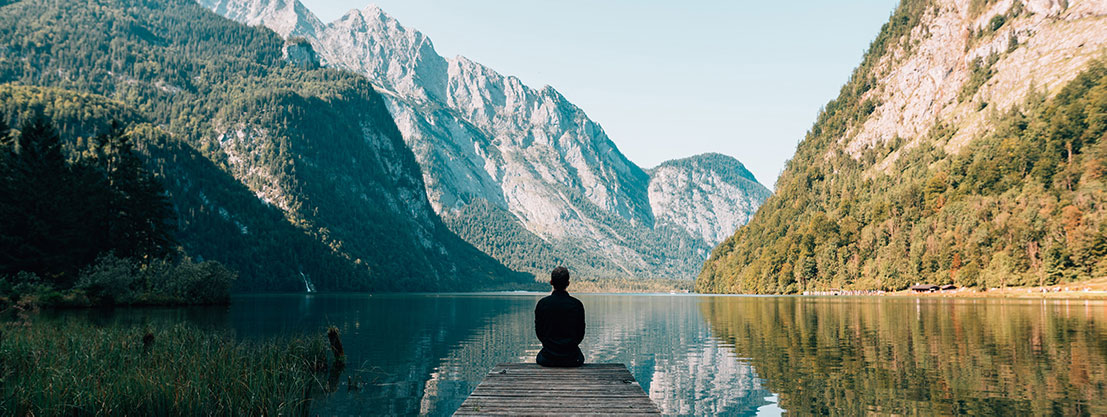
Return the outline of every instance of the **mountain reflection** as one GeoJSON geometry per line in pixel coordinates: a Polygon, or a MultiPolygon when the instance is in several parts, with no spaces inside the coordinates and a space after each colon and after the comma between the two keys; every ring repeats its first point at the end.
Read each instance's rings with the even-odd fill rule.
{"type": "MultiPolygon", "coordinates": [[[[624,363],[658,406],[667,414],[700,415],[727,414],[753,414],[759,406],[767,404],[764,398],[771,394],[760,388],[751,366],[737,360],[729,349],[722,348],[713,340],[696,306],[698,300],[694,297],[585,295],[580,297],[586,306],[588,329],[582,347],[588,361],[624,363]]],[[[533,332],[533,306],[538,297],[521,300],[514,312],[487,319],[486,323],[452,346],[447,355],[441,359],[428,382],[419,412],[423,414],[449,413],[455,410],[494,364],[506,362],[531,362],[540,346],[533,332]]]]}
{"type": "MultiPolygon", "coordinates": [[[[291,297],[267,296],[236,299],[230,315],[237,334],[247,337],[273,336],[289,332],[316,331],[326,325],[337,325],[343,336],[351,375],[360,376],[366,385],[355,391],[347,391],[343,375],[338,391],[315,401],[313,412],[322,415],[376,414],[407,415],[450,415],[497,362],[531,362],[540,347],[533,329],[533,308],[540,295],[437,295],[329,296],[291,297]]],[[[589,362],[623,362],[665,414],[697,415],[749,415],[768,402],[769,392],[760,387],[757,375],[749,364],[736,359],[731,348],[718,344],[700,313],[700,296],[671,296],[582,295],[587,311],[587,335],[582,347],[589,362]]]]}
{"type": "Polygon", "coordinates": [[[589,315],[589,328],[583,347],[588,361],[625,363],[655,403],[667,414],[694,415],[733,415],[754,414],[759,407],[768,404],[765,398],[773,395],[761,387],[752,367],[736,358],[733,353],[711,337],[711,333],[697,307],[703,298],[692,296],[586,296],[582,297],[589,315]]]}
{"type": "Polygon", "coordinates": [[[708,297],[699,306],[715,335],[730,345],[738,356],[748,358],[768,389],[779,394],[780,407],[800,415],[848,415],[873,414],[941,415],[964,414],[991,415],[1102,415],[1107,413],[1107,305],[1093,301],[1038,301],[836,298],[785,298],[708,297]]]}
{"type": "MultiPolygon", "coordinates": [[[[540,346],[533,329],[533,307],[542,294],[413,294],[379,295],[352,294],[348,295],[273,295],[236,297],[230,307],[190,309],[118,309],[59,313],[74,319],[130,324],[188,322],[213,331],[228,331],[246,341],[300,334],[322,337],[326,326],[338,327],[347,355],[347,370],[334,381],[321,381],[321,385],[331,385],[334,392],[314,396],[311,415],[451,415],[496,363],[532,361],[540,346]],[[349,389],[348,380],[356,378],[362,382],[356,391],[349,389]]],[[[719,342],[701,312],[717,312],[715,297],[652,295],[581,295],[587,311],[587,332],[582,347],[588,362],[624,363],[661,410],[670,415],[754,415],[774,395],[762,386],[760,371],[736,356],[732,342],[719,342]]]]}

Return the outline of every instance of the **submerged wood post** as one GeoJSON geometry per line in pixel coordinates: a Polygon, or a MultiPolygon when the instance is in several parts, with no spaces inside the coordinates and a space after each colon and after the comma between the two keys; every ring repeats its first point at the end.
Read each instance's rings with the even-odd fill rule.
{"type": "Polygon", "coordinates": [[[592,414],[615,415],[660,415],[660,411],[623,364],[587,364],[578,368],[547,368],[531,363],[497,364],[457,410],[454,416],[489,415],[584,415],[592,414]]]}
{"type": "Polygon", "coordinates": [[[152,331],[147,330],[144,335],[142,339],[143,347],[143,352],[148,354],[151,350],[155,340],[155,336],[153,335],[152,331]]]}
{"type": "Polygon", "coordinates": [[[327,334],[334,358],[333,366],[330,368],[325,392],[332,393],[337,391],[339,384],[339,379],[345,367],[346,358],[338,330],[334,325],[327,328],[327,334]]]}
{"type": "Polygon", "coordinates": [[[338,330],[335,326],[330,326],[328,329],[327,334],[332,350],[336,364],[345,364],[345,358],[344,351],[338,330]]]}

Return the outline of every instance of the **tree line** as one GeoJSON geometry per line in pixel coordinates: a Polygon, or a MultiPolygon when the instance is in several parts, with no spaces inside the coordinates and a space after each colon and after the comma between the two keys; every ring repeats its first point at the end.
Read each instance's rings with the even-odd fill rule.
{"type": "Polygon", "coordinates": [[[114,122],[101,134],[73,146],[69,153],[64,150],[64,141],[52,122],[40,113],[21,121],[18,131],[13,132],[4,120],[0,122],[0,295],[10,302],[29,297],[45,298],[37,301],[79,304],[117,303],[208,303],[225,301],[234,274],[214,262],[195,263],[183,257],[175,238],[176,217],[161,183],[148,171],[133,148],[133,140],[122,125],[114,122]]]}

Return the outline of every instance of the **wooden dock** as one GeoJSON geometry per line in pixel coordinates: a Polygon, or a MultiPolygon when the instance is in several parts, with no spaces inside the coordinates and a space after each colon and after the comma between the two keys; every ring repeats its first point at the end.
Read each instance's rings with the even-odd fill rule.
{"type": "Polygon", "coordinates": [[[659,410],[623,364],[586,364],[579,368],[547,368],[531,363],[497,364],[457,410],[454,416],[492,415],[661,415],[659,410]]]}

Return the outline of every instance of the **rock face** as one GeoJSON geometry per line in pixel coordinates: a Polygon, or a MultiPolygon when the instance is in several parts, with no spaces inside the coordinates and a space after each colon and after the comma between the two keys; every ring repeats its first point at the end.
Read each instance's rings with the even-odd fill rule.
{"type": "Polygon", "coordinates": [[[251,24],[264,24],[283,36],[303,36],[313,44],[324,65],[351,70],[368,76],[382,92],[404,139],[422,168],[427,195],[433,207],[456,233],[509,266],[532,272],[544,272],[550,263],[563,262],[591,277],[693,277],[712,246],[748,219],[770,192],[750,176],[720,175],[745,169],[733,158],[709,157],[712,167],[708,170],[693,162],[663,164],[653,177],[623,156],[598,124],[551,87],[536,89],[463,57],[439,57],[427,36],[405,27],[375,6],[353,11],[324,26],[298,3],[279,0],[200,0],[203,5],[230,18],[251,24]]]}
{"type": "Polygon", "coordinates": [[[253,26],[267,26],[285,38],[292,36],[310,37],[315,35],[324,25],[304,6],[296,0],[291,1],[285,0],[199,0],[200,4],[225,17],[253,26]]]}
{"type": "Polygon", "coordinates": [[[293,38],[286,42],[282,50],[283,59],[284,58],[295,66],[306,69],[314,69],[319,67],[319,61],[316,53],[311,45],[306,39],[300,38],[293,38]]]}
{"type": "Polygon", "coordinates": [[[837,98],[828,103],[776,183],[776,190],[753,220],[717,248],[697,279],[696,290],[709,292],[788,293],[834,289],[899,290],[918,282],[983,287],[1045,284],[1102,276],[1107,267],[1099,251],[1082,242],[1107,241],[1102,176],[1098,170],[1104,140],[1103,109],[1096,103],[1107,42],[1107,0],[903,0],[837,98]]]}
{"type": "MultiPolygon", "coordinates": [[[[916,44],[910,52],[888,53],[878,59],[873,75],[878,87],[862,96],[879,104],[863,124],[843,138],[845,150],[856,157],[864,150],[896,138],[912,139],[922,137],[934,124],[943,123],[957,126],[958,130],[945,149],[954,152],[990,128],[986,113],[979,111],[982,105],[1001,113],[1020,103],[1034,89],[1055,90],[1071,80],[1102,52],[1107,43],[1102,16],[1107,15],[1107,2],[1099,0],[1012,0],[980,2],[984,6],[973,6],[974,2],[966,0],[935,0],[932,7],[925,11],[918,24],[906,35],[916,44]],[[973,93],[964,90],[972,77],[975,62],[987,63],[990,58],[997,60],[990,66],[994,74],[973,93]]],[[[878,168],[887,168],[897,159],[898,153],[878,164],[878,168]]]]}
{"type": "Polygon", "coordinates": [[[657,225],[669,225],[687,231],[706,242],[719,243],[749,221],[763,201],[771,195],[740,162],[733,158],[719,154],[706,154],[688,158],[666,162],[651,170],[651,181],[649,187],[651,207],[657,225]]]}

